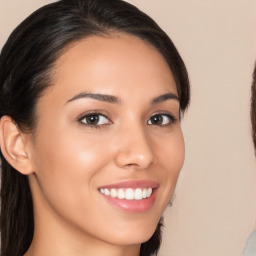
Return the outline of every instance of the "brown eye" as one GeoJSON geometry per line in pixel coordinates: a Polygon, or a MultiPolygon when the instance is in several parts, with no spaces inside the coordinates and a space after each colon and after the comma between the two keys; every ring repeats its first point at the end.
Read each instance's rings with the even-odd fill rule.
{"type": "Polygon", "coordinates": [[[160,115],[156,115],[150,118],[151,124],[156,125],[162,124],[163,120],[163,117],[160,115]]]}
{"type": "Polygon", "coordinates": [[[84,119],[86,119],[86,123],[92,125],[98,124],[99,120],[99,116],[97,115],[90,115],[92,116],[88,116],[84,119]]]}
{"type": "Polygon", "coordinates": [[[108,124],[110,123],[109,119],[105,116],[101,114],[97,114],[97,113],[95,114],[90,114],[86,115],[81,118],[80,119],[79,121],[84,124],[91,126],[98,126],[108,124]]]}
{"type": "Polygon", "coordinates": [[[152,116],[151,116],[149,120],[148,119],[148,124],[151,125],[167,125],[173,123],[175,120],[175,118],[169,114],[157,114],[152,116]]]}

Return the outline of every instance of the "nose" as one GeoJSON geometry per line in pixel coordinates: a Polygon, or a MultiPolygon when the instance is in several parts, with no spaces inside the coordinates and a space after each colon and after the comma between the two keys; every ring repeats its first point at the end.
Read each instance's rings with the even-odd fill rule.
{"type": "Polygon", "coordinates": [[[153,162],[154,158],[153,147],[148,136],[142,127],[137,127],[133,126],[125,129],[126,131],[123,130],[118,137],[117,146],[118,144],[118,149],[115,157],[115,161],[118,167],[125,168],[147,169],[153,162]]]}

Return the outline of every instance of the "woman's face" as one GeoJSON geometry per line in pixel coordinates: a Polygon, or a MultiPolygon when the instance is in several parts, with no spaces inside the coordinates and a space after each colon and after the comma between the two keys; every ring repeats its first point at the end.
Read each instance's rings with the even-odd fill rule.
{"type": "Polygon", "coordinates": [[[75,234],[113,244],[125,245],[138,244],[146,241],[151,237],[164,210],[173,193],[184,159],[184,143],[179,118],[179,103],[174,78],[167,64],[159,52],[150,45],[135,37],[121,34],[110,37],[91,37],[77,43],[68,49],[58,60],[53,70],[53,85],[48,88],[38,102],[37,109],[38,123],[31,139],[31,157],[35,172],[29,178],[34,201],[36,223],[42,222],[49,230],[51,221],[64,232],[75,234]]]}

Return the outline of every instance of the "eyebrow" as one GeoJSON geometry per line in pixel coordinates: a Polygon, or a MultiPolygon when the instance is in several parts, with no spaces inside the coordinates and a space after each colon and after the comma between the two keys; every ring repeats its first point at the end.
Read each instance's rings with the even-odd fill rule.
{"type": "MultiPolygon", "coordinates": [[[[96,100],[110,103],[121,104],[121,99],[115,96],[106,94],[90,93],[84,92],[76,95],[67,101],[67,103],[80,99],[85,98],[95,99],[96,100]]],[[[168,93],[159,96],[153,99],[151,102],[152,105],[161,103],[168,100],[177,100],[179,103],[179,99],[177,95],[172,93],[168,93]]]]}
{"type": "Polygon", "coordinates": [[[89,98],[94,99],[100,101],[111,103],[116,103],[121,104],[121,99],[115,96],[105,94],[101,94],[89,93],[83,92],[85,93],[80,93],[76,95],[72,98],[67,101],[67,103],[78,99],[85,98],[89,98]]]}
{"type": "Polygon", "coordinates": [[[168,100],[177,100],[179,103],[180,101],[177,95],[173,93],[166,93],[168,94],[164,94],[157,97],[153,99],[151,103],[153,104],[151,105],[161,103],[168,100]]]}

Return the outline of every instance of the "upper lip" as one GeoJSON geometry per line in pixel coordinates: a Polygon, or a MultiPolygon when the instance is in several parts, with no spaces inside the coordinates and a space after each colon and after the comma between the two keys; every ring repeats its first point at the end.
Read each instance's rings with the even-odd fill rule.
{"type": "Polygon", "coordinates": [[[126,180],[128,181],[123,181],[116,183],[105,185],[104,185],[98,188],[113,188],[117,189],[122,188],[154,188],[152,189],[159,187],[159,184],[156,182],[148,180],[126,180]]]}

